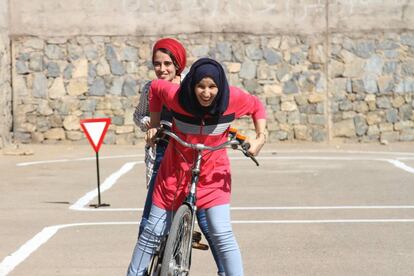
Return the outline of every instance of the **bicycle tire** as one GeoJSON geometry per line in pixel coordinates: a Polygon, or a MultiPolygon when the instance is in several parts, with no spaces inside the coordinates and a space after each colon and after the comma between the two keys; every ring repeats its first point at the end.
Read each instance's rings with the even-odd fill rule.
{"type": "Polygon", "coordinates": [[[161,276],[177,276],[188,275],[191,263],[191,250],[192,234],[191,227],[193,214],[191,208],[187,205],[181,205],[174,217],[165,247],[163,259],[161,267],[161,276]]]}

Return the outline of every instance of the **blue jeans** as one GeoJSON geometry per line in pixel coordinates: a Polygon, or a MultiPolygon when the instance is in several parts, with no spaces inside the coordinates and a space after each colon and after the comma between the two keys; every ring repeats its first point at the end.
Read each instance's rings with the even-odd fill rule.
{"type": "MultiPolygon", "coordinates": [[[[163,144],[159,144],[156,148],[156,155],[153,168],[153,173],[150,181],[148,186],[148,190],[144,207],[143,213],[140,224],[138,238],[140,237],[148,221],[150,214],[152,203],[152,197],[155,184],[155,179],[163,157],[166,149],[167,145],[163,144]]],[[[207,222],[205,210],[201,209],[197,211],[197,219],[199,226],[209,245],[218,270],[219,275],[223,275],[224,269],[223,265],[220,260],[218,256],[217,251],[210,236],[207,222]]],[[[133,257],[135,254],[136,248],[134,250],[133,257]]]]}
{"type": "Polygon", "coordinates": [[[198,209],[196,213],[198,224],[209,245],[211,251],[217,267],[218,273],[218,275],[222,276],[226,275],[224,273],[224,268],[223,264],[218,255],[216,247],[210,235],[207,218],[206,211],[206,209],[198,209]]]}
{"type": "Polygon", "coordinates": [[[139,229],[139,233],[138,236],[140,236],[148,220],[152,204],[152,197],[154,189],[156,177],[163,157],[167,146],[168,145],[160,144],[156,147],[156,155],[153,167],[153,171],[151,179],[148,185],[148,188],[145,203],[141,220],[139,229]]]}
{"type": "MultiPolygon", "coordinates": [[[[210,237],[218,253],[218,257],[221,261],[224,268],[224,272],[226,276],[243,275],[242,261],[239,248],[232,231],[230,220],[230,205],[227,204],[205,209],[206,219],[209,229],[210,237]]],[[[154,205],[151,209],[150,215],[146,225],[135,247],[131,262],[128,269],[127,275],[130,276],[144,275],[151,258],[159,244],[162,238],[169,230],[173,214],[154,205]]]]}

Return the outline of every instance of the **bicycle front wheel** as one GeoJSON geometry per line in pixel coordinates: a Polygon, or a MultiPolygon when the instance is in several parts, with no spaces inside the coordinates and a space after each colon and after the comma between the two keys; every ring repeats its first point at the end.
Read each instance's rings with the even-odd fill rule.
{"type": "Polygon", "coordinates": [[[189,275],[191,253],[192,231],[191,232],[193,212],[188,205],[182,205],[175,214],[165,248],[161,269],[161,275],[166,276],[185,275],[189,275]]]}

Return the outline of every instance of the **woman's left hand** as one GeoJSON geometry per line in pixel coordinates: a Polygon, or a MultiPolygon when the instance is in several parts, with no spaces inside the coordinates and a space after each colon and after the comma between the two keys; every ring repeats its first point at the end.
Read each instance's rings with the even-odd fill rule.
{"type": "Polygon", "coordinates": [[[264,135],[259,135],[255,138],[257,139],[249,139],[248,142],[250,144],[250,148],[249,148],[248,152],[254,156],[257,156],[262,148],[266,141],[266,139],[264,135]]]}
{"type": "Polygon", "coordinates": [[[154,145],[155,140],[155,136],[158,130],[157,128],[150,128],[149,130],[148,128],[145,138],[146,144],[150,146],[150,147],[154,147],[155,143],[154,145]]]}

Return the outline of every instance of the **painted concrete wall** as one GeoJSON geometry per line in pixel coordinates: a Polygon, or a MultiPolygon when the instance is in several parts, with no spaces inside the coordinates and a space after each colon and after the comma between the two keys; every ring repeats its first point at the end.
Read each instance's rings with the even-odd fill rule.
{"type": "Polygon", "coordinates": [[[330,31],[346,32],[365,31],[376,29],[414,29],[414,1],[410,0],[261,0],[254,1],[242,0],[231,0],[227,1],[217,0],[204,1],[196,0],[155,1],[149,0],[124,0],[120,1],[106,0],[71,0],[70,5],[64,0],[12,0],[11,4],[11,35],[18,35],[57,36],[80,35],[152,35],[209,32],[237,32],[259,34],[283,33],[308,34],[325,32],[328,26],[330,31]]]}

